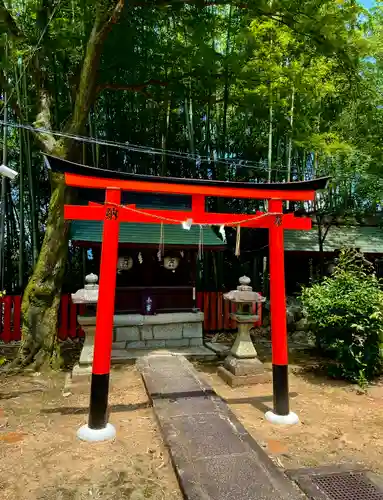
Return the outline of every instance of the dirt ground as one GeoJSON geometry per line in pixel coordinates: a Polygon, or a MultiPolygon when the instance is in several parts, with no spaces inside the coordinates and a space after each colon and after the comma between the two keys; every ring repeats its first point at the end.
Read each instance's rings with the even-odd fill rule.
{"type": "Polygon", "coordinates": [[[113,371],[110,396],[111,411],[110,420],[116,427],[117,435],[115,442],[92,444],[80,442],[76,437],[76,432],[80,425],[86,422],[89,399],[89,380],[71,388],[72,394],[64,389],[65,373],[48,376],[22,376],[0,379],[0,500],[141,500],[145,499],[178,500],[182,498],[167,452],[164,447],[140,376],[133,366],[113,371]]]}
{"type": "Polygon", "coordinates": [[[287,469],[320,465],[343,464],[354,464],[361,465],[383,475],[383,381],[369,388],[366,393],[362,393],[357,386],[332,380],[324,376],[313,373],[305,366],[292,364],[290,368],[290,384],[291,410],[297,413],[301,422],[294,426],[278,426],[268,423],[264,418],[264,412],[272,408],[272,384],[232,389],[223,382],[216,374],[216,367],[198,366],[206,380],[211,384],[218,394],[226,400],[245,427],[278,465],[287,469]]]}
{"type": "MultiPolygon", "coordinates": [[[[76,437],[76,431],[87,419],[89,391],[89,380],[73,385],[69,390],[65,388],[65,373],[35,376],[29,375],[0,379],[0,500],[144,500],[181,500],[182,496],[166,450],[164,446],[140,376],[133,366],[113,370],[110,395],[111,413],[110,420],[117,428],[116,442],[93,444],[82,443],[76,437]]],[[[300,416],[301,424],[294,426],[274,426],[265,421],[263,413],[272,406],[272,384],[230,389],[216,374],[217,365],[196,365],[202,375],[228,403],[247,429],[280,467],[292,468],[341,463],[359,464],[383,475],[383,382],[377,384],[363,393],[350,384],[334,381],[313,372],[306,364],[290,365],[290,384],[291,408],[300,416]]]]}

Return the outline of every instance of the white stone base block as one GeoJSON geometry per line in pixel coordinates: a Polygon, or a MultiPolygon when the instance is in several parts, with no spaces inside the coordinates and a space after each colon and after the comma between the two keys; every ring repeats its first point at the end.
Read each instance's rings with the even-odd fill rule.
{"type": "Polygon", "coordinates": [[[107,423],[106,427],[102,429],[92,429],[87,426],[89,425],[83,425],[77,432],[77,436],[80,440],[90,442],[97,442],[111,440],[115,438],[116,434],[115,428],[111,423],[107,423]]]}
{"type": "Polygon", "coordinates": [[[293,412],[291,412],[287,415],[278,415],[276,414],[272,411],[268,411],[265,415],[266,420],[273,424],[292,425],[299,423],[299,417],[293,412]]]}

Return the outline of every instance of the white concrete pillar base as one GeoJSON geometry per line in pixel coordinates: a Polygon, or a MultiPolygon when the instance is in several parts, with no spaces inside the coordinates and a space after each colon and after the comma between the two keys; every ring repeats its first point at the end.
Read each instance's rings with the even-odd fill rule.
{"type": "Polygon", "coordinates": [[[272,411],[268,411],[265,415],[266,420],[273,424],[292,425],[299,423],[299,417],[293,412],[291,412],[287,415],[278,415],[276,414],[272,411]]]}
{"type": "Polygon", "coordinates": [[[106,427],[102,429],[92,429],[87,426],[89,425],[83,425],[77,432],[77,436],[80,440],[90,442],[98,442],[110,440],[114,439],[116,435],[115,427],[111,423],[107,423],[106,427]]]}

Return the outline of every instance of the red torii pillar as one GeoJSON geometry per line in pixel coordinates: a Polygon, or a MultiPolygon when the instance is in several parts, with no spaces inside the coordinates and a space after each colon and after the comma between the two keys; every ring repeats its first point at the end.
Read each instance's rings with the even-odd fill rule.
{"type": "Polygon", "coordinates": [[[284,263],[284,229],[311,229],[311,220],[307,218],[297,218],[292,214],[283,214],[282,207],[283,200],[314,200],[315,190],[325,188],[328,179],[290,184],[279,190],[276,186],[247,183],[235,183],[159,178],[99,170],[102,175],[96,178],[97,169],[78,165],[74,169],[60,159],[61,165],[57,169],[65,173],[66,185],[81,188],[106,189],[105,204],[91,203],[87,206],[66,205],[64,215],[66,219],[95,220],[104,221],[103,232],[94,352],[88,425],[83,426],[78,432],[79,438],[90,441],[98,441],[112,438],[115,434],[114,427],[108,423],[108,399],[112,341],[119,229],[120,222],[158,223],[161,219],[165,224],[179,224],[191,218],[196,225],[223,225],[265,228],[269,229],[270,263],[270,285],[274,410],[266,413],[268,421],[279,423],[295,423],[299,418],[289,409],[288,372],[288,360],[284,263]],[[120,204],[122,190],[192,195],[192,211],[154,210],[138,210],[132,205],[124,207],[120,204]],[[240,198],[268,199],[269,214],[245,215],[212,213],[205,211],[205,196],[228,196],[240,198]],[[294,189],[299,184],[300,189],[294,189]]]}
{"type": "MultiPolygon", "coordinates": [[[[270,299],[271,321],[272,351],[273,389],[273,402],[274,412],[270,411],[266,413],[267,420],[277,423],[297,423],[299,420],[296,414],[290,412],[289,403],[288,370],[288,355],[286,313],[285,277],[284,260],[284,230],[279,219],[275,218],[275,223],[269,228],[269,257],[270,279],[270,299]]],[[[269,204],[268,208],[270,212],[282,212],[282,200],[269,200],[269,204]]]]}
{"type": "MultiPolygon", "coordinates": [[[[98,302],[96,314],[96,329],[92,370],[90,408],[88,425],[79,429],[78,435],[81,439],[84,432],[85,438],[95,436],[100,438],[100,429],[103,438],[113,438],[115,434],[115,428],[108,422],[108,405],[109,379],[111,360],[111,348],[113,341],[113,323],[115,303],[116,274],[118,255],[119,225],[118,216],[119,208],[106,208],[105,219],[103,227],[102,247],[100,269],[98,302]],[[96,433],[88,431],[95,429],[96,433]]],[[[121,190],[117,188],[107,188],[105,202],[120,205],[121,201],[121,190]]]]}

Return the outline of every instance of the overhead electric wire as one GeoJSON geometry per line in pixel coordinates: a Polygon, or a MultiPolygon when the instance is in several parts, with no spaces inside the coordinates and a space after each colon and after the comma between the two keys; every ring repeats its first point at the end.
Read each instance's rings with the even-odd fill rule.
{"type": "MultiPolygon", "coordinates": [[[[223,159],[214,160],[209,157],[163,149],[122,142],[112,141],[105,139],[95,138],[62,132],[57,131],[53,131],[49,129],[35,127],[28,125],[17,124],[8,122],[6,125],[17,128],[22,128],[33,132],[46,133],[56,136],[100,145],[114,147],[136,152],[141,152],[154,155],[165,155],[181,159],[192,160],[213,163],[211,164],[221,163],[226,165],[230,162],[236,161],[236,159],[221,160],[223,159]]],[[[258,165],[252,164],[248,165],[240,165],[241,167],[254,168],[263,168],[258,165]]],[[[0,124],[6,124],[0,120],[0,124]]],[[[246,161],[239,159],[238,162],[246,161]]]]}
{"type": "Polygon", "coordinates": [[[247,162],[247,160],[231,158],[226,160],[220,159],[212,159],[209,157],[188,153],[184,153],[175,151],[133,144],[107,140],[63,132],[55,131],[30,125],[18,124],[9,122],[5,122],[0,120],[0,124],[14,128],[28,130],[35,133],[42,133],[92,144],[117,148],[135,152],[156,155],[164,155],[175,158],[187,160],[191,160],[216,164],[224,164],[225,166],[233,166],[237,168],[242,168],[257,169],[267,173],[270,170],[276,172],[281,172],[287,170],[286,168],[273,168],[271,169],[247,162]],[[230,163],[237,163],[234,165],[230,165],[230,163]],[[246,161],[246,164],[241,163],[246,161]]]}

